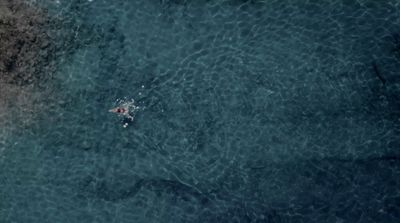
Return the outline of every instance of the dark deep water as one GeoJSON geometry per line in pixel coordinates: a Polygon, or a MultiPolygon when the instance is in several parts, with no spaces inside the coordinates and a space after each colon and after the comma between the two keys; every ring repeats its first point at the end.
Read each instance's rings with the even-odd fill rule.
{"type": "Polygon", "coordinates": [[[34,3],[47,10],[53,18],[63,21],[58,34],[74,32],[74,38],[60,40],[65,46],[74,45],[73,50],[60,51],[54,76],[46,85],[47,96],[37,98],[35,103],[47,105],[47,109],[24,126],[18,121],[2,125],[0,149],[0,223],[79,222],[114,223],[185,222],[361,222],[399,223],[400,216],[400,1],[346,0],[337,1],[267,0],[112,0],[42,0],[34,3]],[[120,118],[108,111],[122,98],[133,99],[140,108],[127,128],[123,128],[120,118]]]}

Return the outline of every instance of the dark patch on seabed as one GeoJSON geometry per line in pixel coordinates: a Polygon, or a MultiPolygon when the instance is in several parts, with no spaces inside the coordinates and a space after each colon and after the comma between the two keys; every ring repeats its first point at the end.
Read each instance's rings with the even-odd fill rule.
{"type": "Polygon", "coordinates": [[[0,222],[106,222],[319,222],[373,222],[400,223],[400,42],[400,2],[396,0],[329,1],[205,0],[139,0],[135,1],[71,0],[28,0],[22,1],[0,0],[0,222]],[[134,120],[130,122],[108,110],[127,104],[135,109],[134,120]]]}

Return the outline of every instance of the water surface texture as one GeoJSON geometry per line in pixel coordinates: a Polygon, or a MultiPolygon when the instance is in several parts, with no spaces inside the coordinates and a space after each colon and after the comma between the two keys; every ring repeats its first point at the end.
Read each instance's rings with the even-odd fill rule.
{"type": "MultiPolygon", "coordinates": [[[[85,223],[216,222],[279,222],[400,223],[400,0],[324,0],[318,1],[286,0],[41,0],[29,3],[45,10],[58,25],[49,25],[59,49],[49,63],[53,66],[51,77],[35,83],[28,99],[9,105],[13,112],[0,124],[0,222],[10,223],[79,222],[85,223]],[[108,111],[117,105],[116,99],[135,100],[136,109],[134,120],[124,129],[124,119],[108,111]],[[37,105],[27,116],[18,106],[28,106],[27,103],[37,105]]],[[[0,109],[3,116],[7,109],[0,109]]]]}

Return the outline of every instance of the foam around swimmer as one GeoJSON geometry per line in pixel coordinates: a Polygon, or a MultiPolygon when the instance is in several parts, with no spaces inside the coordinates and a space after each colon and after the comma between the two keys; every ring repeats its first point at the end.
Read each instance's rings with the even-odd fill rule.
{"type": "Polygon", "coordinates": [[[123,123],[123,127],[126,128],[129,124],[129,123],[134,121],[134,116],[135,118],[136,113],[140,108],[140,107],[135,105],[135,103],[134,99],[131,99],[129,100],[125,98],[123,99],[117,99],[116,102],[116,107],[113,108],[108,111],[114,113],[123,118],[124,118],[123,123]]]}

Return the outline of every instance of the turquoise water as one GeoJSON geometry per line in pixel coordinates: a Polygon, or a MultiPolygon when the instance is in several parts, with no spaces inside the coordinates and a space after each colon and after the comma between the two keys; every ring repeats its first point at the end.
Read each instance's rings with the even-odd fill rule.
{"type": "Polygon", "coordinates": [[[398,46],[400,1],[325,1],[165,0],[108,1],[104,0],[43,0],[35,2],[63,24],[55,28],[60,44],[64,44],[52,79],[39,88],[33,102],[38,107],[35,115],[18,117],[3,126],[0,148],[0,222],[146,222],[400,222],[400,156],[398,150],[400,143],[400,86],[398,46]],[[117,99],[134,100],[139,109],[135,113],[135,119],[124,129],[125,120],[107,111],[118,105],[117,99]],[[73,38],[63,39],[73,31],[73,38]]]}

